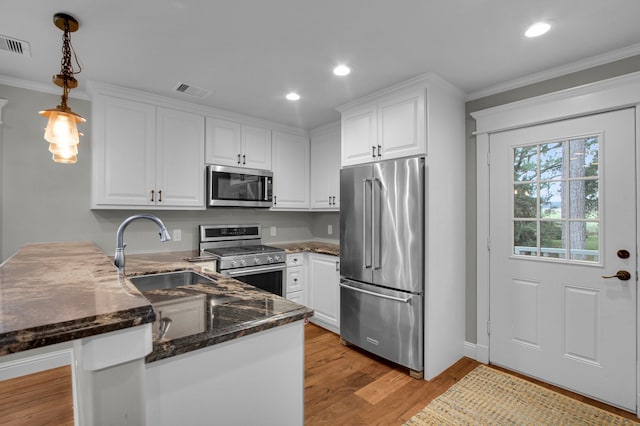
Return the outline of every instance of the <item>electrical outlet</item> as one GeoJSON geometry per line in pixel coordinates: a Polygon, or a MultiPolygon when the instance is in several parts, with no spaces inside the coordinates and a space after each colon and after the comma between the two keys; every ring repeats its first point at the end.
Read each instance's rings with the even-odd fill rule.
{"type": "Polygon", "coordinates": [[[277,236],[277,230],[275,226],[271,226],[270,229],[270,235],[273,236],[277,236]]]}
{"type": "Polygon", "coordinates": [[[181,229],[174,229],[173,232],[173,238],[172,236],[173,241],[181,241],[181,229]]]}
{"type": "Polygon", "coordinates": [[[333,228],[331,224],[328,225],[328,229],[327,231],[328,235],[332,235],[333,231],[333,228]]]}

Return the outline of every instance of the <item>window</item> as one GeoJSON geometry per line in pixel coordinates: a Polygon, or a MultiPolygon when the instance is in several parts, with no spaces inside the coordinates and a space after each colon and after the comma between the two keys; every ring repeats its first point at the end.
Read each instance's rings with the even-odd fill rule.
{"type": "Polygon", "coordinates": [[[599,166],[599,135],[593,135],[561,141],[546,142],[513,148],[513,254],[517,256],[531,256],[576,261],[599,262],[600,258],[599,166]]]}

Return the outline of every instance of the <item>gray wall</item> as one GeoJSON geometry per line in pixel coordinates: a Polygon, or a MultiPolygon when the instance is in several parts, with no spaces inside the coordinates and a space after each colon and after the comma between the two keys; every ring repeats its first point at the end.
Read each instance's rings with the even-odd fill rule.
{"type": "MultiPolygon", "coordinates": [[[[4,85],[0,85],[0,99],[9,100],[2,112],[2,145],[0,149],[0,259],[4,260],[25,244],[39,242],[91,240],[110,255],[115,247],[115,232],[124,218],[143,210],[90,210],[91,116],[90,102],[71,98],[69,104],[74,111],[86,118],[88,122],[81,127],[82,133],[78,162],[73,165],[56,164],[52,161],[42,134],[47,120],[38,115],[38,111],[53,107],[60,102],[59,96],[4,85]]],[[[196,249],[198,244],[197,225],[202,224],[260,223],[263,227],[263,239],[267,243],[314,239],[338,239],[338,213],[276,212],[266,210],[221,208],[202,211],[155,211],[171,232],[176,229],[182,229],[182,240],[160,244],[154,225],[146,221],[134,222],[126,230],[127,253],[136,253],[196,249]],[[333,235],[327,235],[327,224],[333,224],[333,235]],[[272,226],[276,227],[277,235],[273,238],[269,232],[272,226]]]]}
{"type": "Polygon", "coordinates": [[[468,101],[466,105],[466,123],[467,147],[466,154],[467,186],[466,190],[467,198],[467,242],[466,252],[467,256],[466,275],[467,280],[466,295],[466,341],[471,342],[477,342],[476,316],[477,312],[476,307],[477,286],[476,273],[476,153],[475,145],[476,139],[472,134],[476,129],[476,122],[468,113],[574,87],[630,73],[640,71],[640,54],[613,62],[537,83],[485,97],[468,101]]]}

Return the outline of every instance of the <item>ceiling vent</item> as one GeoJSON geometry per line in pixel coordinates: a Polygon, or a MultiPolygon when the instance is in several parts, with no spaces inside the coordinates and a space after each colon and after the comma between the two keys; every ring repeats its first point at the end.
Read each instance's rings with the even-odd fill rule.
{"type": "Polygon", "coordinates": [[[183,93],[193,97],[195,97],[203,99],[210,95],[212,91],[208,89],[201,88],[184,83],[178,83],[174,88],[175,92],[183,93]]]}
{"type": "Polygon", "coordinates": [[[28,42],[12,38],[0,34],[0,50],[4,50],[21,55],[27,56],[31,56],[30,51],[30,46],[28,42]]]}

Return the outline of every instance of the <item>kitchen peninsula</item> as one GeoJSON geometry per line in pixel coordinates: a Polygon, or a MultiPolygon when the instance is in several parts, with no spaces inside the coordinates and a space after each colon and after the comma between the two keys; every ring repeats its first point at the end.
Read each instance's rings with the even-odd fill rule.
{"type": "MultiPolygon", "coordinates": [[[[0,266],[0,378],[5,380],[65,365],[72,365],[75,424],[177,424],[187,415],[192,419],[214,419],[218,422],[257,423],[258,419],[284,424],[301,424],[303,412],[303,320],[313,315],[310,309],[227,278],[212,274],[217,283],[208,287],[202,284],[189,289],[155,290],[144,296],[125,278],[118,274],[111,260],[94,244],[89,241],[27,245],[0,266]],[[155,303],[173,298],[180,300],[185,298],[207,300],[207,294],[226,294],[231,302],[215,324],[211,315],[205,329],[174,339],[160,339],[153,325],[157,318],[155,303]]],[[[126,274],[132,275],[190,269],[197,270],[197,264],[182,261],[178,254],[164,253],[160,255],[129,256],[126,274]]]]}

